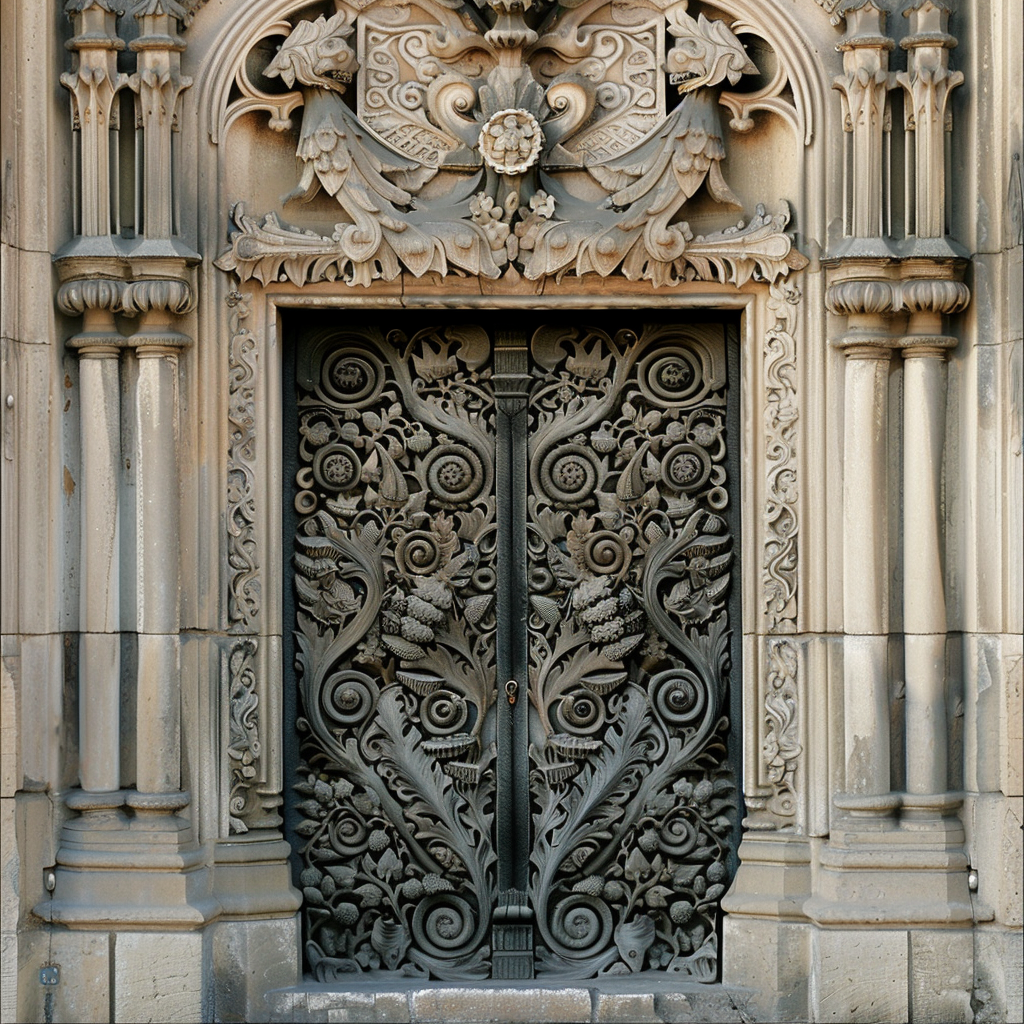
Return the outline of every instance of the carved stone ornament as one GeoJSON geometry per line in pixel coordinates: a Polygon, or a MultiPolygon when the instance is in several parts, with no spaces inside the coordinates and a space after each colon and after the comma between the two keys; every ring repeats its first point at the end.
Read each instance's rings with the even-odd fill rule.
{"type": "Polygon", "coordinates": [[[725,344],[723,331],[637,324],[636,330],[581,326],[542,326],[510,356],[478,326],[320,331],[304,340],[298,352],[298,468],[295,478],[295,653],[300,697],[297,850],[300,855],[307,959],[319,982],[376,969],[450,980],[534,976],[560,981],[654,969],[697,982],[716,979],[719,903],[728,883],[738,814],[735,775],[727,753],[730,638],[727,601],[734,560],[727,467],[725,344]],[[524,608],[521,692],[501,675],[505,600],[524,608]],[[504,518],[507,459],[521,459],[521,502],[504,518]],[[524,815],[511,834],[502,786],[517,772],[524,815]],[[518,715],[523,731],[521,762],[503,745],[502,715],[518,715]],[[521,538],[520,577],[500,558],[504,531],[521,538]],[[526,958],[526,971],[508,974],[499,957],[510,952],[526,958]],[[517,421],[521,442],[504,449],[504,415],[517,421]],[[505,888],[502,871],[521,871],[522,885],[505,888]]]}
{"type": "MultiPolygon", "coordinates": [[[[788,206],[771,215],[763,204],[737,223],[733,213],[741,205],[724,180],[725,139],[718,104],[744,111],[743,94],[721,90],[758,71],[725,20],[691,16],[681,2],[594,0],[564,4],[415,0],[397,5],[372,1],[358,6],[340,2],[336,14],[277,24],[270,32],[288,33],[262,74],[292,91],[272,95],[255,90],[246,73],[236,79],[241,94],[225,117],[260,108],[269,111],[272,130],[290,130],[292,110],[303,107],[296,152],[302,170],[297,186],[281,203],[318,200],[329,219],[321,230],[292,228],[276,210],[254,217],[237,204],[232,213],[231,245],[216,264],[245,280],[306,282],[341,279],[353,285],[428,273],[536,280],[568,274],[621,275],[662,285],[692,279],[732,281],[773,280],[806,263],[786,233],[788,206]],[[707,234],[694,234],[685,219],[686,205],[701,190],[734,226],[707,234]]],[[[753,127],[749,117],[733,117],[734,131],[753,127]]]]}

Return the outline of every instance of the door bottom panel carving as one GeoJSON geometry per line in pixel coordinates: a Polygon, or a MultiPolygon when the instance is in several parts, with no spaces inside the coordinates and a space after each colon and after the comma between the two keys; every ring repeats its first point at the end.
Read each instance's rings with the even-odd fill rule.
{"type": "Polygon", "coordinates": [[[298,340],[292,393],[294,440],[289,499],[297,773],[289,822],[301,884],[307,965],[320,982],[376,969],[447,980],[548,978],[566,980],[658,969],[692,980],[716,979],[719,906],[733,866],[739,812],[728,699],[733,652],[729,602],[736,541],[730,518],[736,493],[730,453],[726,328],[719,324],[627,324],[619,328],[523,322],[495,332],[465,321],[425,327],[422,316],[416,326],[308,329],[298,340]]]}

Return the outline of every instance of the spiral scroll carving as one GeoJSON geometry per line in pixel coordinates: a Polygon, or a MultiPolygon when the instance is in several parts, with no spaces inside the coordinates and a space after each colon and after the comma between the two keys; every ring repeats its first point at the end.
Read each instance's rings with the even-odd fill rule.
{"type": "Polygon", "coordinates": [[[466,329],[384,337],[375,331],[322,333],[308,339],[299,351],[298,454],[294,502],[299,518],[294,557],[302,748],[298,790],[306,949],[309,965],[320,980],[378,968],[451,979],[485,978],[489,967],[486,941],[495,884],[495,857],[491,842],[493,798],[485,724],[494,694],[493,633],[493,399],[480,372],[487,357],[482,331],[466,329]]]}
{"type": "Polygon", "coordinates": [[[534,336],[535,380],[531,393],[530,461],[533,490],[530,509],[531,698],[547,741],[533,746],[534,825],[531,898],[538,919],[537,974],[567,979],[656,968],[704,981],[715,977],[717,904],[727,879],[728,836],[735,819],[735,788],[726,760],[726,687],[729,665],[726,601],[732,571],[733,541],[722,514],[729,506],[726,453],[724,337],[655,327],[611,335],[597,328],[542,329],[534,336]]]}
{"type": "Polygon", "coordinates": [[[541,329],[534,337],[529,393],[525,538],[529,605],[529,706],[532,842],[528,894],[498,893],[494,779],[503,753],[496,745],[496,599],[509,575],[497,562],[495,479],[496,404],[487,337],[476,328],[324,332],[306,338],[298,353],[295,585],[302,760],[298,780],[306,952],[316,978],[380,969],[455,980],[489,976],[492,911],[533,908],[536,973],[566,979],[658,968],[702,981],[714,978],[718,903],[726,885],[737,807],[728,753],[727,683],[730,666],[727,602],[734,561],[727,454],[725,339],[722,329],[653,327],[610,334],[598,328],[541,329]]]}

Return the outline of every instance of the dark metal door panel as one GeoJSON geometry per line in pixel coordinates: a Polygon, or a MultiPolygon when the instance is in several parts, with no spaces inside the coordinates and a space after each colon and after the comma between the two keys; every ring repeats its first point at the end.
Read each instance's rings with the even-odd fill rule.
{"type": "Polygon", "coordinates": [[[298,469],[295,475],[295,643],[301,764],[294,841],[300,851],[307,959],[316,977],[329,982],[350,972],[382,969],[449,979],[569,977],[655,968],[709,981],[716,973],[716,924],[735,816],[733,777],[725,745],[729,651],[726,605],[733,546],[726,518],[726,350],[723,327],[640,327],[634,333],[573,326],[487,332],[476,325],[453,325],[409,331],[325,330],[304,337],[297,354],[298,469]]]}
{"type": "Polygon", "coordinates": [[[733,776],[726,754],[729,635],[726,603],[733,545],[726,519],[726,347],[723,327],[639,327],[614,333],[587,327],[541,328],[533,336],[534,383],[531,391],[529,531],[531,593],[530,698],[538,719],[532,751],[534,810],[530,895],[538,930],[537,972],[569,979],[656,968],[706,981],[717,975],[717,903],[724,892],[735,803],[733,776]]]}
{"type": "Polygon", "coordinates": [[[490,377],[491,342],[479,327],[425,329],[412,334],[333,330],[302,341],[297,366],[299,454],[295,506],[301,518],[295,542],[296,656],[300,693],[300,834],[307,958],[317,978],[328,981],[348,972],[384,968],[459,980],[488,976],[491,915],[498,891],[494,819],[495,586],[497,581],[494,482],[495,406],[490,377]]]}

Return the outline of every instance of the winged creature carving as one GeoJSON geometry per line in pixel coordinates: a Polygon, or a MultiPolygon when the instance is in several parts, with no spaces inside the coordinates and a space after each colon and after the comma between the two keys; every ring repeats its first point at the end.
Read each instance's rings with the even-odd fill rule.
{"type": "Polygon", "coordinates": [[[674,222],[678,212],[706,181],[711,196],[719,202],[741,205],[724,180],[720,165],[725,156],[717,99],[713,87],[726,80],[734,85],[742,75],[758,73],[739,40],[722,21],[709,21],[702,13],[696,20],[681,8],[670,8],[666,13],[675,43],[667,55],[666,68],[682,99],[657,130],[624,155],[588,165],[589,174],[611,193],[597,216],[550,221],[537,230],[533,255],[527,263],[525,277],[533,279],[549,274],[558,274],[575,265],[576,273],[595,271],[606,276],[621,264],[627,278],[652,277],[652,264],[671,264],[682,256],[691,237],[687,224],[674,222]]]}
{"type": "Polygon", "coordinates": [[[345,8],[330,18],[298,22],[264,72],[269,77],[280,76],[289,87],[300,84],[305,105],[296,153],[304,168],[296,190],[281,198],[283,203],[299,198],[309,203],[322,189],[337,200],[350,222],[336,225],[335,237],[349,263],[349,272],[355,279],[371,273],[374,262],[382,266],[388,278],[397,275],[402,264],[418,276],[430,270],[446,274],[448,261],[469,272],[491,277],[499,276],[487,234],[470,222],[413,225],[407,212],[415,205],[413,195],[437,170],[401,156],[374,138],[361,124],[343,97],[360,63],[347,40],[354,30],[345,8]]]}
{"type": "MultiPolygon", "coordinates": [[[[512,260],[530,281],[592,272],[667,285],[695,277],[746,282],[754,273],[771,280],[805,263],[785,232],[788,209],[772,217],[761,207],[741,226],[695,238],[684,218],[684,207],[703,186],[717,203],[740,205],[721,173],[725,150],[719,111],[720,88],[758,71],[725,21],[687,14],[687,0],[646,0],[630,5],[601,0],[477,0],[474,12],[459,0],[417,0],[414,17],[408,4],[362,0],[358,5],[338,4],[338,14],[297,21],[264,73],[301,90],[303,113],[296,151],[302,175],[283,203],[333,198],[343,213],[331,232],[292,229],[271,212],[260,223],[237,206],[231,248],[216,265],[267,281],[285,275],[294,282],[342,277],[352,285],[430,272],[499,278],[512,260]],[[679,93],[678,104],[665,116],[663,72],[679,93]],[[666,54],[663,25],[675,40],[666,54]],[[359,93],[356,109],[350,104],[350,86],[359,93]],[[522,153],[507,160],[512,140],[522,153]],[[354,20],[364,17],[356,43],[354,20]]],[[[272,96],[273,128],[286,131],[292,123],[280,112],[301,104],[294,91],[285,105],[272,96]]],[[[242,98],[238,110],[252,109],[253,97],[242,98]]]]}

